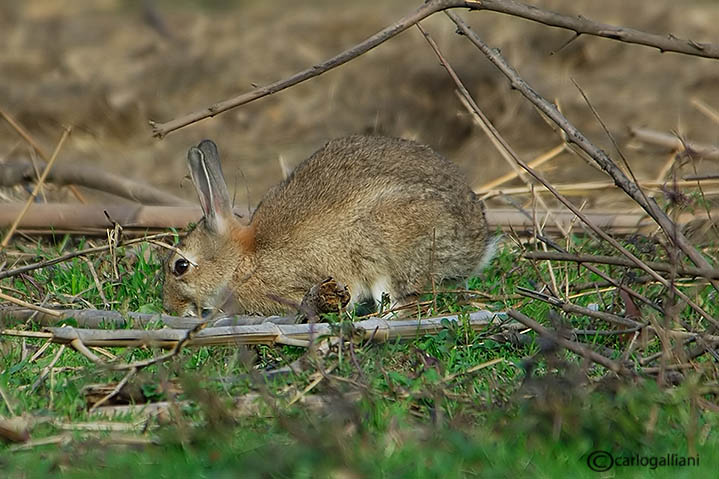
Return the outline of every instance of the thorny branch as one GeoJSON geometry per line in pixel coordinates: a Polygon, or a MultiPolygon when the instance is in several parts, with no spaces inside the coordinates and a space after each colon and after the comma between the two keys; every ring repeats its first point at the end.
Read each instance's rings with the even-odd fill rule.
{"type": "MultiPolygon", "coordinates": [[[[498,50],[490,48],[462,19],[452,12],[446,13],[465,36],[510,80],[512,87],[522,93],[526,98],[560,127],[567,135],[567,139],[579,147],[604,171],[614,180],[616,185],[624,191],[652,217],[662,229],[668,238],[672,241],[700,268],[712,269],[712,265],[708,262],[700,252],[695,249],[678,229],[676,225],[652,198],[646,197],[635,182],[631,181],[614,163],[605,152],[598,148],[587,138],[554,106],[533,89],[503,57],[498,50]]],[[[713,282],[714,287],[719,291],[719,282],[713,282]]]]}
{"type": "MultiPolygon", "coordinates": [[[[559,119],[552,118],[568,135],[571,139],[573,135],[584,142],[588,153],[600,152],[594,154],[593,158],[598,155],[605,160],[608,171],[622,175],[625,181],[621,184],[617,179],[617,184],[621,187],[633,187],[638,190],[635,183],[630,182],[605,154],[590,142],[553,106],[532,89],[504,60],[498,51],[492,50],[460,19],[450,12],[447,13],[465,34],[473,34],[472,42],[488,56],[492,62],[512,73],[512,82],[521,85],[525,94],[531,94],[532,102],[553,112],[559,119]]],[[[598,235],[664,286],[668,288],[684,301],[695,311],[715,327],[719,328],[719,322],[708,313],[699,305],[676,287],[676,285],[666,280],[604,231],[591,222],[582,212],[555,189],[550,183],[518,157],[510,150],[515,161],[536,180],[543,185],[563,204],[598,235]]],[[[479,107],[446,61],[443,65],[467,101],[465,103],[470,113],[482,117],[484,122],[488,122],[479,107]]],[[[657,205],[657,208],[673,228],[664,230],[669,234],[676,232],[676,226],[657,205]]],[[[647,198],[640,191],[635,201],[641,204],[640,199],[647,198]]],[[[688,248],[695,252],[708,265],[707,261],[689,244],[688,248]]],[[[650,210],[646,211],[651,214],[650,210]]]]}
{"type": "Polygon", "coordinates": [[[673,35],[656,35],[637,30],[600,23],[581,16],[569,16],[528,5],[512,0],[432,0],[426,2],[417,9],[374,35],[331,58],[299,72],[291,76],[229,99],[215,103],[206,108],[164,123],[150,122],[154,136],[161,138],[176,130],[277,92],[320,75],[345,63],[363,54],[437,12],[455,8],[466,8],[477,11],[484,10],[493,11],[527,19],[550,26],[572,30],[578,35],[585,34],[608,38],[628,43],[639,44],[656,48],[663,52],[668,51],[710,58],[719,58],[719,45],[680,39],[673,35]]]}

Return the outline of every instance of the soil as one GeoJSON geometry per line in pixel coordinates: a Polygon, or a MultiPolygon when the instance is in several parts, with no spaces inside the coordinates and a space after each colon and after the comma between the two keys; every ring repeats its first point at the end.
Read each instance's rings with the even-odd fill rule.
{"type": "MultiPolygon", "coordinates": [[[[75,128],[58,161],[91,164],[144,181],[193,200],[194,190],[186,179],[185,155],[189,146],[210,137],[219,144],[229,185],[240,203],[256,204],[267,189],[282,179],[282,163],[291,168],[331,138],[356,133],[374,133],[411,138],[430,145],[463,167],[470,183],[477,187],[511,170],[463,108],[447,75],[418,31],[413,28],[348,64],[298,86],[173,133],[161,141],[152,137],[148,119],[163,122],[282,78],[325,59],[371,35],[415,8],[421,1],[343,2],[325,0],[290,3],[249,0],[243,1],[11,0],[0,2],[0,107],[20,121],[49,152],[53,149],[65,124],[75,128]]],[[[638,177],[654,179],[671,155],[664,149],[641,145],[627,135],[628,127],[643,127],[682,134],[693,141],[719,144],[719,124],[701,111],[697,104],[719,110],[719,62],[584,35],[564,46],[574,33],[491,12],[460,12],[483,38],[502,53],[541,94],[557,102],[570,121],[617,159],[617,152],[573,82],[579,84],[617,141],[638,177]]],[[[457,34],[449,20],[441,13],[423,22],[488,116],[522,158],[529,160],[561,143],[560,136],[508,83],[468,41],[457,34]]],[[[536,0],[535,5],[568,14],[579,14],[599,21],[701,41],[718,42],[719,3],[713,0],[578,1],[574,0],[536,0]]],[[[607,179],[574,153],[563,153],[541,169],[556,184],[607,179]]],[[[0,120],[0,161],[31,154],[9,125],[0,120]]],[[[587,191],[591,207],[621,207],[622,195],[587,191]]],[[[699,162],[699,171],[716,171],[712,164],[699,162]]]]}

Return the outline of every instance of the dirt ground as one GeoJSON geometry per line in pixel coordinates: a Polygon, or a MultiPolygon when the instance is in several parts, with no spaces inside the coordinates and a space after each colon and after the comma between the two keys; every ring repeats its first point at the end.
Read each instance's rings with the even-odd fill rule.
{"type": "MultiPolygon", "coordinates": [[[[291,89],[175,132],[162,140],[152,138],[148,120],[165,121],[279,79],[329,57],[372,34],[415,8],[421,1],[339,2],[326,0],[292,3],[256,1],[6,0],[0,3],[0,107],[20,120],[50,152],[60,136],[62,124],[75,128],[58,161],[95,165],[141,180],[194,200],[194,191],[186,180],[185,151],[205,137],[219,143],[230,188],[237,192],[238,203],[256,204],[265,190],[282,178],[281,161],[292,167],[330,138],[355,133],[375,133],[412,138],[430,145],[466,169],[471,185],[479,186],[510,169],[462,107],[446,74],[416,28],[411,29],[347,65],[291,89]]],[[[697,102],[719,110],[719,62],[674,54],[600,38],[584,37],[560,49],[573,33],[490,12],[461,12],[489,44],[500,49],[531,85],[557,104],[575,124],[616,158],[612,145],[571,81],[579,83],[615,136],[637,174],[653,180],[670,155],[657,147],[641,147],[627,136],[628,127],[645,127],[667,132],[676,131],[696,142],[719,143],[719,125],[695,106],[697,102]]],[[[561,143],[560,137],[472,45],[455,33],[452,23],[441,13],[424,22],[490,119],[524,159],[529,160],[561,143]]],[[[537,0],[529,3],[568,14],[579,14],[600,21],[702,41],[718,42],[719,2],[712,0],[604,0],[537,0]]],[[[604,176],[572,153],[564,153],[542,169],[556,183],[603,180],[604,176]]],[[[27,148],[5,122],[0,122],[0,160],[30,154],[27,148]]],[[[616,207],[621,196],[588,192],[594,206],[616,207]]],[[[701,170],[716,171],[709,163],[700,165],[701,170]]]]}

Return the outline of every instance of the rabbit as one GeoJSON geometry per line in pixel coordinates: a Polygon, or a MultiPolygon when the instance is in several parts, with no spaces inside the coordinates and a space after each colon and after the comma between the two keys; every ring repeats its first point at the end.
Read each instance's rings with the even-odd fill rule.
{"type": "Polygon", "coordinates": [[[356,135],[332,140],[306,159],[282,182],[268,191],[246,225],[235,217],[223,175],[217,146],[209,139],[188,151],[188,164],[204,217],[167,258],[164,267],[163,305],[168,312],[180,315],[203,315],[219,310],[231,302],[235,313],[271,315],[286,313],[299,303],[312,286],[330,277],[348,286],[351,306],[366,299],[380,303],[387,292],[393,305],[413,301],[432,279],[466,278],[479,272],[491,258],[497,241],[489,232],[484,205],[468,185],[457,167],[428,147],[409,140],[377,136],[356,135]]]}

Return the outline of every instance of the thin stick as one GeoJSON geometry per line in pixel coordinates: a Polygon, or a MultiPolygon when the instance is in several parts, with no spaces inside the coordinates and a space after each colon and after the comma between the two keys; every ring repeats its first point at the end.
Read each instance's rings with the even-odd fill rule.
{"type": "Polygon", "coordinates": [[[701,112],[713,121],[719,125],[719,112],[710,107],[705,103],[698,99],[699,98],[693,97],[690,102],[694,106],[701,112]]]}
{"type": "Polygon", "coordinates": [[[123,378],[115,387],[112,391],[92,405],[92,406],[89,410],[90,414],[109,400],[118,394],[131,378],[135,376],[138,370],[137,368],[131,368],[128,372],[123,378]]]}
{"type": "Polygon", "coordinates": [[[516,310],[510,310],[506,313],[511,317],[545,337],[549,338],[561,346],[586,358],[614,372],[623,376],[633,376],[634,374],[624,366],[591,350],[580,344],[563,338],[552,332],[534,320],[516,310]]]}
{"type": "Polygon", "coordinates": [[[8,336],[25,337],[37,338],[50,339],[54,338],[53,334],[48,332],[28,331],[17,330],[7,329],[0,330],[0,335],[8,336]]]}
{"type": "Polygon", "coordinates": [[[10,228],[0,246],[0,251],[7,246],[21,220],[36,197],[56,159],[65,141],[71,132],[71,127],[66,127],[56,147],[41,176],[38,180],[30,196],[26,202],[23,209],[10,228]]]}
{"type": "Polygon", "coordinates": [[[233,98],[213,104],[206,108],[164,123],[150,122],[154,136],[162,138],[171,132],[201,120],[212,117],[218,114],[269,95],[273,94],[314,77],[318,76],[359,56],[402,32],[419,21],[454,3],[461,4],[468,4],[474,2],[451,2],[435,0],[424,4],[410,14],[362,42],[325,61],[297,73],[283,80],[274,82],[233,98]]]}
{"type": "MultiPolygon", "coordinates": [[[[554,184],[555,189],[565,194],[585,194],[589,190],[595,191],[608,190],[616,190],[616,184],[611,182],[583,182],[564,184],[554,184]]],[[[507,195],[529,194],[531,189],[527,186],[519,186],[517,187],[505,188],[483,191],[483,193],[495,195],[501,192],[502,194],[507,195]]],[[[658,190],[667,185],[667,181],[657,181],[641,180],[637,183],[640,187],[651,188],[658,190]]],[[[676,187],[697,187],[696,181],[696,177],[689,177],[676,182],[676,187]]],[[[708,175],[703,177],[705,185],[715,185],[719,184],[715,177],[708,175]]],[[[548,190],[540,185],[535,185],[536,192],[548,192],[548,190]]]]}
{"type": "Polygon", "coordinates": [[[32,304],[5,294],[0,290],[0,299],[12,303],[16,304],[20,306],[44,313],[56,317],[63,316],[56,311],[32,304]]]}
{"type": "Polygon", "coordinates": [[[52,343],[51,338],[48,338],[46,342],[37,350],[33,356],[29,359],[28,364],[31,364],[40,357],[42,356],[52,343]]]}
{"type": "MultiPolygon", "coordinates": [[[[587,263],[604,264],[637,268],[637,265],[632,261],[622,258],[613,256],[582,254],[571,254],[555,252],[546,252],[534,251],[525,253],[524,257],[528,259],[563,261],[570,261],[580,263],[587,263]]],[[[719,270],[715,269],[706,269],[690,267],[685,267],[677,266],[676,273],[681,276],[691,276],[715,279],[719,279],[719,270]]],[[[668,263],[656,262],[645,262],[648,266],[655,270],[670,273],[675,266],[668,263]]]]}
{"type": "Polygon", "coordinates": [[[668,51],[711,58],[719,58],[719,45],[680,39],[673,35],[659,35],[646,33],[638,30],[599,23],[581,16],[571,16],[540,9],[533,5],[527,5],[511,0],[432,0],[426,2],[413,12],[372,36],[333,57],[282,80],[263,86],[244,94],[213,104],[206,108],[164,123],[150,122],[154,136],[162,138],[171,132],[191,124],[277,92],[320,75],[361,55],[390,39],[434,13],[451,8],[468,8],[472,10],[490,10],[523,18],[547,25],[571,30],[577,33],[598,36],[629,43],[639,44],[656,48],[663,52],[668,51]]]}
{"type": "MultiPolygon", "coordinates": [[[[0,279],[14,276],[57,264],[79,256],[107,251],[116,245],[109,245],[88,248],[81,250],[74,251],[58,257],[23,266],[12,270],[0,272],[0,279]]],[[[161,233],[159,234],[121,241],[116,247],[127,246],[133,244],[149,241],[156,238],[162,238],[175,235],[172,233],[161,233]]]]}
{"type": "Polygon", "coordinates": [[[101,282],[98,276],[94,266],[91,260],[86,257],[82,257],[83,261],[85,262],[89,269],[95,285],[99,295],[102,301],[105,308],[109,308],[110,305],[104,293],[101,282]]]}
{"type": "Polygon", "coordinates": [[[99,365],[106,364],[102,360],[85,346],[78,337],[70,342],[70,346],[78,352],[86,357],[91,361],[96,364],[101,364],[99,365]]]}
{"type": "Polygon", "coordinates": [[[36,380],[31,387],[29,391],[33,392],[39,387],[60,358],[64,351],[66,347],[63,343],[49,365],[44,368],[40,376],[36,380]]]}
{"type": "Polygon", "coordinates": [[[491,360],[471,367],[465,370],[452,374],[448,374],[443,378],[443,382],[448,382],[454,379],[459,376],[470,374],[485,368],[490,367],[496,364],[506,362],[505,358],[500,357],[491,360]]]}
{"type": "Polygon", "coordinates": [[[3,386],[1,384],[0,387],[0,396],[3,400],[11,416],[15,416],[15,413],[10,401],[9,397],[6,392],[3,386]]]}
{"type": "Polygon", "coordinates": [[[634,328],[643,328],[645,325],[634,320],[616,315],[602,311],[597,311],[582,307],[542,293],[524,288],[518,286],[518,292],[528,297],[542,301],[552,305],[568,313],[584,315],[627,327],[634,328]]]}
{"type": "Polygon", "coordinates": [[[152,240],[148,240],[149,243],[153,244],[162,248],[167,249],[174,252],[186,260],[192,265],[196,267],[197,265],[195,262],[185,256],[185,255],[179,248],[160,241],[152,240]]]}
{"type": "MultiPolygon", "coordinates": [[[[475,121],[482,129],[500,154],[517,173],[518,176],[531,188],[531,182],[522,174],[520,169],[512,159],[516,155],[509,144],[501,135],[476,104],[472,107],[465,105],[470,111],[473,110],[477,113],[472,117],[475,121]]],[[[444,57],[436,43],[430,35],[417,22],[416,26],[422,34],[427,42],[438,58],[440,62],[457,86],[457,91],[460,101],[467,102],[471,96],[449,63],[444,57]]],[[[548,215],[551,214],[549,208],[541,197],[536,197],[539,202],[548,215]]],[[[558,229],[564,233],[563,228],[552,214],[552,217],[558,229]]]]}

